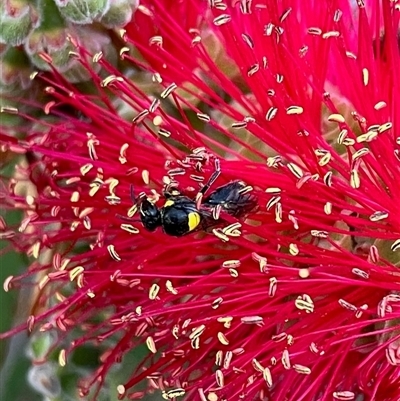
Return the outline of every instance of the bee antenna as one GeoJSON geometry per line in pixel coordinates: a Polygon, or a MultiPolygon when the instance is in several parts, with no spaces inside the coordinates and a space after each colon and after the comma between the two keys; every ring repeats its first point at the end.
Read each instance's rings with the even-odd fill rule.
{"type": "Polygon", "coordinates": [[[115,216],[120,219],[124,221],[133,222],[141,222],[141,220],[139,219],[135,219],[125,216],[118,214],[115,215],[115,216]]]}
{"type": "Polygon", "coordinates": [[[130,197],[133,203],[137,203],[135,202],[137,201],[134,194],[134,187],[132,183],[130,186],[130,197]]]}

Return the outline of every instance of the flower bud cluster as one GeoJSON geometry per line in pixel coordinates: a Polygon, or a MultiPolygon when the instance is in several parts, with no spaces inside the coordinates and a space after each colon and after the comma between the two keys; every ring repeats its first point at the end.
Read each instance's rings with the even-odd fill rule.
{"type": "Polygon", "coordinates": [[[0,93],[3,98],[6,94],[18,92],[23,93],[31,86],[30,74],[37,70],[49,70],[48,64],[50,59],[54,68],[61,73],[71,82],[80,82],[88,80],[88,75],[84,74],[74,59],[72,41],[77,42],[91,53],[102,52],[106,54],[115,53],[109,30],[123,27],[132,17],[134,11],[138,5],[138,0],[4,0],[0,4],[0,93]]]}

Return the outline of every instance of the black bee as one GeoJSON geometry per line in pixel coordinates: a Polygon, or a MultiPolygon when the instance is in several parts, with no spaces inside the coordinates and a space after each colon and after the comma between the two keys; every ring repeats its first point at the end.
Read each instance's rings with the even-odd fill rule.
{"type": "Polygon", "coordinates": [[[225,212],[232,216],[239,218],[254,210],[258,204],[256,196],[248,191],[249,187],[243,182],[238,180],[230,182],[218,188],[203,200],[203,197],[220,174],[219,163],[216,161],[216,170],[210,178],[207,184],[200,190],[195,199],[182,195],[177,191],[171,193],[164,193],[166,200],[163,206],[159,208],[145,197],[141,200],[139,205],[140,219],[144,227],[149,231],[155,231],[157,227],[161,227],[166,234],[171,236],[180,237],[190,233],[196,230],[206,230],[211,227],[216,225],[221,211],[225,212]]]}

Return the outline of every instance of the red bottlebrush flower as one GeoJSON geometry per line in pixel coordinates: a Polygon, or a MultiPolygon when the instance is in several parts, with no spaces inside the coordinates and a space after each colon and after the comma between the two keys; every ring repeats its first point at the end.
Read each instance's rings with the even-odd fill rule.
{"type": "Polygon", "coordinates": [[[200,2],[184,2],[164,1],[162,2],[149,2],[150,8],[143,5],[147,2],[142,3],[140,11],[135,14],[131,23],[126,26],[126,32],[129,37],[134,38],[135,44],[139,51],[146,51],[146,60],[154,70],[162,72],[164,79],[167,73],[175,82],[187,81],[188,71],[193,70],[197,67],[197,63],[196,59],[187,59],[183,65],[176,64],[176,60],[186,55],[192,44],[192,40],[198,32],[203,23],[205,17],[204,13],[206,3],[200,2]],[[186,34],[177,40],[176,36],[177,30],[176,24],[178,24],[178,29],[183,30],[186,34]],[[169,18],[169,9],[172,9],[175,15],[173,19],[169,18]]]}
{"type": "MultiPolygon", "coordinates": [[[[105,78],[92,71],[87,52],[78,46],[75,55],[92,75],[96,93],[84,93],[57,74],[41,76],[52,99],[44,110],[55,117],[27,126],[23,141],[3,132],[0,137],[4,148],[26,154],[30,163],[22,171],[38,193],[22,197],[12,177],[1,195],[7,206],[24,210],[26,216],[16,233],[4,226],[3,234],[17,248],[34,258],[29,270],[21,276],[7,279],[5,289],[30,283],[39,290],[35,307],[26,324],[12,330],[54,331],[60,334],[51,351],[60,347],[59,362],[64,367],[74,349],[91,342],[103,350],[98,369],[79,385],[83,395],[92,387],[101,388],[110,370],[132,349],[146,343],[149,352],[140,365],[127,373],[128,379],[114,390],[121,398],[140,399],[144,394],[134,386],[146,379],[147,392],[162,391],[164,399],[215,400],[398,400],[400,396],[400,289],[399,269],[400,227],[398,178],[400,173],[398,3],[389,0],[352,3],[348,1],[238,1],[227,4],[217,0],[187,8],[184,2],[157,1],[141,3],[133,24],[147,17],[155,31],[148,32],[128,25],[122,39],[137,46],[147,63],[130,56],[128,47],[121,49],[121,58],[148,72],[156,90],[150,94],[142,92],[135,82],[111,67],[99,53],[92,58],[109,75],[105,78]],[[188,219],[168,221],[187,229],[187,235],[170,236],[159,227],[151,231],[142,226],[148,210],[162,209],[157,224],[166,227],[166,208],[179,206],[188,219]],[[201,37],[212,33],[239,75],[227,75],[201,37]],[[232,199],[215,190],[237,179],[245,183],[232,199]],[[219,167],[221,172],[203,197],[197,195],[219,167]],[[259,204],[235,215],[232,211],[247,207],[245,195],[259,204]]],[[[13,108],[4,108],[31,121],[36,119],[13,108]]]]}

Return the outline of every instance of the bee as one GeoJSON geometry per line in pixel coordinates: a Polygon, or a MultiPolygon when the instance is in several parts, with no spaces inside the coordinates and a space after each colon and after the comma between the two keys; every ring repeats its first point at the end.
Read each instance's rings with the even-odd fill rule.
{"type": "Polygon", "coordinates": [[[202,230],[206,231],[210,228],[218,224],[220,212],[224,212],[234,217],[239,218],[245,216],[256,208],[258,204],[257,197],[249,192],[250,187],[242,181],[236,180],[219,187],[205,197],[210,188],[219,176],[221,172],[218,159],[215,161],[216,169],[207,182],[193,199],[181,194],[176,190],[169,192],[164,192],[165,201],[164,205],[160,208],[144,196],[139,200],[138,205],[141,223],[146,230],[153,232],[160,226],[165,234],[176,237],[181,237],[195,231],[202,230]]]}

